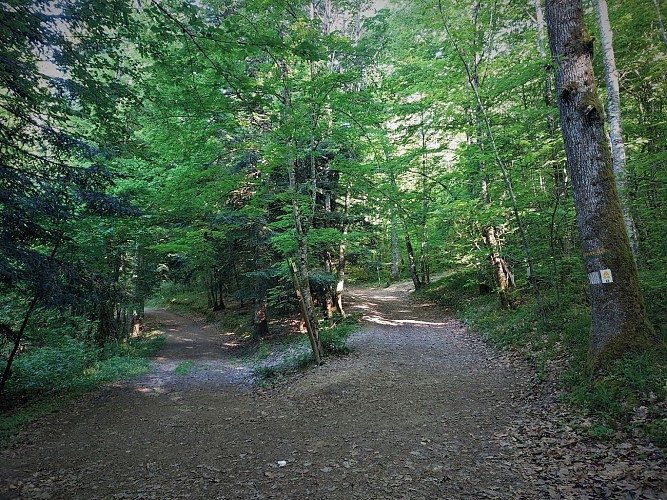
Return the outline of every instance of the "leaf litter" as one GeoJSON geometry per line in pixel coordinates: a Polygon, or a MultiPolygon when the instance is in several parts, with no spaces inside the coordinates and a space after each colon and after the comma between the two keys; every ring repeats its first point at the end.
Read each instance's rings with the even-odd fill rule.
{"type": "Polygon", "coordinates": [[[602,498],[647,499],[667,498],[665,451],[627,435],[622,441],[604,442],[585,435],[586,420],[558,401],[550,385],[537,381],[533,371],[517,357],[495,351],[438,308],[412,298],[405,283],[382,289],[352,289],[352,309],[363,313],[363,328],[351,338],[352,354],[287,379],[269,391],[252,385],[251,368],[225,350],[215,330],[194,320],[159,311],[152,313],[178,333],[168,341],[152,374],[139,381],[116,384],[78,400],[72,407],[40,420],[25,430],[21,441],[0,453],[0,496],[4,498],[66,498],[161,499],[170,498],[345,499],[354,498],[465,499],[602,498]],[[187,376],[176,377],[172,370],[185,358],[197,362],[187,376]],[[175,337],[192,339],[185,348],[175,337]]]}

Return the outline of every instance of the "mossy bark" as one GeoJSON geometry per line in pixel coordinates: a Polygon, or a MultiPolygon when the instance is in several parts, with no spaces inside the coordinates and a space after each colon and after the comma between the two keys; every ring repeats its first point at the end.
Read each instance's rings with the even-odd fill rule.
{"type": "Polygon", "coordinates": [[[546,2],[546,17],[553,60],[558,61],[556,84],[560,119],[576,211],[578,229],[587,272],[589,276],[592,314],[591,339],[591,351],[595,364],[618,357],[631,348],[649,345],[655,341],[655,333],[648,319],[627,234],[614,178],[609,144],[604,129],[604,114],[595,84],[592,62],[593,45],[585,27],[581,0],[551,0],[546,2]],[[612,282],[603,282],[601,274],[605,270],[610,270],[612,282]]]}

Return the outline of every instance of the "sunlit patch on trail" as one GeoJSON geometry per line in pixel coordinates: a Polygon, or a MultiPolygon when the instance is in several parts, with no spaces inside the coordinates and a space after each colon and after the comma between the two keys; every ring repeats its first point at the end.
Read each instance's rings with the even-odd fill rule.
{"type": "Polygon", "coordinates": [[[165,394],[169,392],[165,389],[161,387],[137,387],[136,391],[147,396],[156,396],[161,394],[165,394]]]}
{"type": "Polygon", "coordinates": [[[392,295],[371,295],[369,298],[382,301],[382,302],[391,301],[401,300],[403,298],[398,296],[392,295]]]}
{"type": "Polygon", "coordinates": [[[365,316],[364,319],[369,322],[382,325],[389,326],[415,325],[420,326],[426,326],[440,328],[444,328],[449,324],[442,322],[432,322],[426,321],[405,319],[397,320],[390,320],[385,318],[381,316],[375,315],[377,316],[365,316]]]}

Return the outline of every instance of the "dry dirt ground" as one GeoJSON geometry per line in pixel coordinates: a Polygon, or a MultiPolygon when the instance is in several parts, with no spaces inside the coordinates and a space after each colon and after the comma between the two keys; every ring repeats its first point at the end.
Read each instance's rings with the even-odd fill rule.
{"type": "Polygon", "coordinates": [[[233,337],[207,324],[158,309],[150,313],[167,333],[167,342],[149,375],[139,380],[118,383],[78,400],[74,405],[30,425],[17,445],[0,452],[0,498],[112,499],[170,498],[223,499],[420,499],[667,498],[666,461],[660,450],[633,440],[603,445],[583,436],[570,425],[577,419],[534,380],[533,371],[517,359],[493,350],[434,305],[411,299],[408,284],[382,289],[352,289],[349,309],[363,312],[362,329],[350,339],[354,354],[328,362],[267,390],[254,385],[251,368],[228,347],[233,337]],[[188,360],[194,363],[188,375],[175,375],[176,366],[188,360]]]}

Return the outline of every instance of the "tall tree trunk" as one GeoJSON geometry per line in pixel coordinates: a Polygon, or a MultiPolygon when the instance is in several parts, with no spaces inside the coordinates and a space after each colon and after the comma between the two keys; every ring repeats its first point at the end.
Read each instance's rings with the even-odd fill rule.
{"type": "MultiPolygon", "coordinates": [[[[308,263],[308,252],[307,235],[304,229],[302,217],[297,195],[296,166],[292,146],[293,138],[289,138],[286,145],[288,152],[285,159],[288,177],[288,188],[292,209],[293,219],[297,243],[297,258],[296,271],[298,276],[299,296],[303,303],[303,321],[313,329],[308,331],[314,339],[317,351],[314,353],[317,358],[322,351],[322,346],[318,328],[315,318],[314,307],[310,287],[308,263]]],[[[283,106],[282,113],[282,120],[287,121],[288,111],[291,107],[291,96],[289,86],[289,69],[286,61],[282,60],[279,64],[283,85],[282,101],[283,106]]]]}
{"type": "Polygon", "coordinates": [[[420,290],[423,285],[419,277],[413,248],[409,234],[407,223],[404,220],[404,231],[406,248],[408,256],[409,266],[410,275],[414,285],[415,290],[420,290]]]}
{"type": "Polygon", "coordinates": [[[622,133],[619,81],[618,71],[616,67],[613,46],[613,34],[608,15],[607,4],[605,0],[595,0],[596,9],[602,52],[605,79],[608,97],[608,108],[613,169],[622,208],[624,223],[634,257],[638,262],[638,242],[635,223],[629,208],[626,192],[626,156],[622,133]]]}
{"type": "Polygon", "coordinates": [[[391,229],[391,254],[392,258],[390,272],[390,281],[395,282],[399,280],[399,257],[398,234],[398,228],[397,211],[396,207],[392,205],[390,208],[391,229]]]}
{"type": "MultiPolygon", "coordinates": [[[[489,261],[495,271],[496,283],[498,291],[498,297],[503,308],[509,306],[508,288],[511,281],[508,274],[509,266],[500,253],[496,235],[498,229],[493,226],[487,226],[482,229],[482,238],[489,253],[489,261]]],[[[488,183],[485,171],[485,165],[483,160],[480,160],[478,167],[482,177],[481,184],[481,200],[486,211],[488,211],[491,203],[490,196],[488,190],[488,183]]],[[[477,133],[477,143],[482,156],[484,152],[484,136],[482,128],[482,113],[481,106],[478,105],[476,109],[477,133]]]]}
{"type": "MultiPolygon", "coordinates": [[[[496,143],[490,121],[483,105],[479,90],[479,83],[477,67],[479,57],[475,55],[474,65],[469,64],[464,52],[455,37],[452,37],[442,6],[442,0],[438,0],[438,5],[445,31],[452,42],[459,58],[463,65],[477,105],[478,115],[482,120],[493,151],[496,162],[501,172],[512,206],[514,217],[517,224],[528,269],[528,278],[541,321],[545,323],[546,317],[532,259],[526,231],[519,212],[516,198],[509,175],[496,143]]],[[[475,26],[477,23],[476,17],[480,5],[478,1],[475,5],[475,26]]]]}
{"type": "Polygon", "coordinates": [[[660,11],[659,1],[657,0],[653,0],[653,2],[655,9],[659,26],[660,28],[662,39],[666,49],[667,49],[667,32],[664,25],[660,11]]]}
{"type": "Polygon", "coordinates": [[[304,306],[304,322],[311,327],[311,334],[315,340],[319,353],[323,352],[318,327],[316,322],[313,301],[310,286],[308,262],[308,253],[307,236],[303,228],[301,212],[298,204],[295,167],[293,160],[288,159],[288,171],[289,185],[297,243],[297,260],[296,269],[299,280],[300,294],[303,300],[304,306]]]}
{"type": "Polygon", "coordinates": [[[254,299],[253,314],[253,329],[252,340],[256,342],[263,338],[269,334],[267,308],[268,302],[266,292],[264,292],[254,299]]]}
{"type": "Polygon", "coordinates": [[[427,148],[426,133],[424,121],[424,113],[422,109],[421,116],[421,123],[420,127],[422,156],[421,161],[421,193],[422,199],[421,224],[421,234],[419,264],[419,269],[421,276],[421,281],[423,285],[429,284],[430,280],[427,257],[428,231],[428,224],[427,226],[429,208],[427,191],[428,187],[427,180],[428,176],[427,169],[427,148]]]}
{"type": "Polygon", "coordinates": [[[339,247],[339,251],[337,271],[338,279],[335,292],[335,306],[339,313],[344,317],[346,316],[343,306],[343,295],[345,279],[346,261],[346,241],[349,230],[349,223],[348,219],[349,207],[351,199],[351,187],[349,181],[348,181],[346,189],[344,205],[343,211],[344,219],[342,230],[342,238],[339,247]]]}
{"type": "MultiPolygon", "coordinates": [[[[559,206],[566,193],[566,177],[562,163],[558,159],[560,155],[554,146],[551,152],[552,173],[554,182],[553,199],[554,204],[550,221],[550,247],[553,273],[554,287],[556,294],[556,302],[559,310],[561,306],[561,281],[559,277],[559,254],[556,247],[557,229],[555,217],[559,206]]],[[[537,36],[537,46],[540,57],[544,62],[544,103],[547,108],[553,108],[552,67],[547,60],[545,32],[546,28],[542,6],[542,0],[532,0],[536,15],[535,20],[537,36]]],[[[555,138],[557,130],[554,116],[549,113],[546,118],[548,131],[550,138],[555,138]]]]}
{"type": "MultiPolygon", "coordinates": [[[[393,282],[398,281],[399,277],[399,256],[398,233],[398,207],[395,200],[390,200],[391,240],[391,251],[392,259],[390,273],[390,281],[393,282]]],[[[398,191],[394,168],[391,162],[391,158],[388,150],[385,145],[384,153],[388,168],[388,172],[390,183],[392,199],[394,198],[398,191]]]]}
{"type": "MultiPolygon", "coordinates": [[[[13,337],[14,344],[7,360],[6,365],[0,380],[0,394],[2,393],[11,372],[11,367],[19,348],[29,321],[36,306],[39,300],[39,293],[36,292],[28,307],[24,315],[23,320],[19,329],[17,332],[12,332],[10,327],[0,323],[0,328],[7,331],[2,333],[11,333],[13,337]]],[[[62,233],[58,238],[50,255],[51,258],[54,258],[61,243],[62,233]]]]}
{"type": "Polygon", "coordinates": [[[593,41],[586,30],[581,0],[546,0],[546,18],[553,60],[557,62],[556,81],[558,108],[573,193],[581,245],[589,278],[592,314],[591,349],[596,363],[620,356],[629,348],[647,345],[655,339],[653,328],[648,321],[621,209],[614,179],[609,145],[604,130],[604,115],[596,87],[592,63],[593,41]]]}

